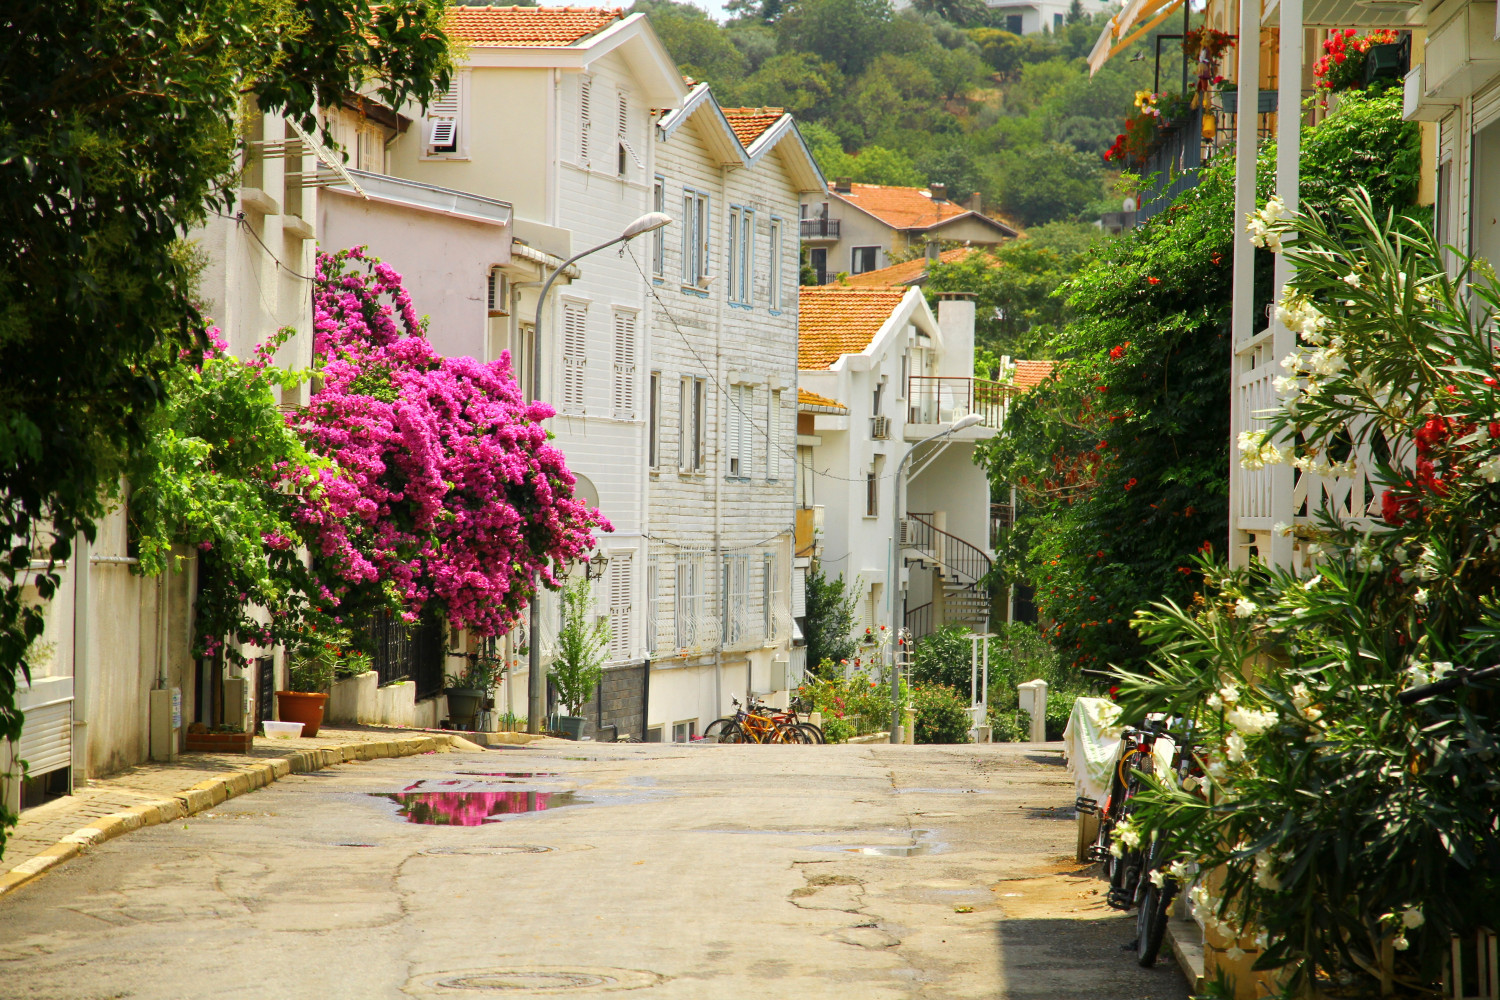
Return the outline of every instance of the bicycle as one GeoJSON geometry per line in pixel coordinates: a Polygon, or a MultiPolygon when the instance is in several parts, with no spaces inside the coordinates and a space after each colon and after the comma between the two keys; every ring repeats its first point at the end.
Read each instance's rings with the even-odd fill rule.
{"type": "MultiPolygon", "coordinates": [[[[1148,847],[1140,884],[1140,896],[1138,902],[1136,951],[1138,964],[1146,969],[1154,966],[1164,940],[1171,907],[1180,888],[1176,880],[1165,873],[1165,862],[1173,853],[1167,840],[1157,835],[1148,847]]],[[[1190,776],[1201,780],[1204,773],[1201,766],[1202,748],[1192,745],[1190,724],[1182,734],[1169,734],[1177,744],[1172,767],[1180,783],[1190,776]]]]}
{"type": "Polygon", "coordinates": [[[718,731],[718,740],[722,743],[805,743],[812,742],[811,736],[799,728],[779,719],[778,714],[762,705],[752,703],[748,710],[742,709],[737,699],[731,699],[736,708],[736,715],[728,719],[715,721],[725,723],[718,731]]]}

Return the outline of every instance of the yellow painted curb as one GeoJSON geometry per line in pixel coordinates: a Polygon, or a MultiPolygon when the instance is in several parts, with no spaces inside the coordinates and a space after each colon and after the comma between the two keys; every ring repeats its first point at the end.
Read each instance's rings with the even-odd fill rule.
{"type": "Polygon", "coordinates": [[[136,829],[172,821],[201,812],[232,798],[269,784],[289,774],[310,772],[344,762],[406,756],[452,749],[456,740],[447,736],[424,736],[317,748],[297,752],[285,758],[270,759],[247,768],[202,781],[168,799],[113,813],[94,821],[62,838],[58,843],[0,875],[0,898],[90,847],[136,829]]]}

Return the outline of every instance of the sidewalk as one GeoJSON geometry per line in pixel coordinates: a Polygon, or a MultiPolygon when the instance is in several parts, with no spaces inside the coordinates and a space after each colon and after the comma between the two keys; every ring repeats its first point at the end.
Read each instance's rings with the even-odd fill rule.
{"type": "Polygon", "coordinates": [[[337,763],[478,747],[456,735],[361,726],[323,727],[316,738],[272,739],[256,736],[252,753],[184,753],[171,763],[148,762],[89,782],[71,795],[24,811],[9,838],[0,865],[0,897],[91,846],[141,827],[182,818],[267,784],[287,774],[314,771],[337,763]]]}

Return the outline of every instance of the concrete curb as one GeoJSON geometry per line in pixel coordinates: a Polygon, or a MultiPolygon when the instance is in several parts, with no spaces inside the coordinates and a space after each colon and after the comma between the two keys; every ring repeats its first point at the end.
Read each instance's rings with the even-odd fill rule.
{"type": "MultiPolygon", "coordinates": [[[[308,749],[260,762],[248,768],[205,780],[168,798],[104,816],[62,838],[57,844],[0,875],[0,898],[64,862],[101,843],[143,827],[176,820],[211,808],[223,802],[267,785],[288,774],[307,773],[340,763],[406,756],[454,748],[459,741],[443,734],[308,749]]],[[[466,742],[459,749],[482,749],[466,742]]]]}

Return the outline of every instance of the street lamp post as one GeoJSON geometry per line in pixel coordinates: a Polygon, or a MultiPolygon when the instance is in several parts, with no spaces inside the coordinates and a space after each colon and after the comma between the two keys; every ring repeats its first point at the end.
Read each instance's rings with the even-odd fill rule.
{"type": "Polygon", "coordinates": [[[904,598],[900,595],[899,576],[900,551],[901,487],[905,467],[917,449],[924,445],[979,423],[982,419],[980,414],[970,413],[954,422],[951,426],[914,444],[908,449],[895,470],[892,507],[893,525],[890,570],[887,586],[891,588],[892,628],[897,638],[896,648],[893,652],[891,683],[893,711],[889,737],[889,743],[896,744],[901,742],[900,672],[896,662],[900,649],[900,638],[904,625],[904,598]]]}
{"type": "MultiPolygon", "coordinates": [[[[633,221],[619,237],[576,254],[566,260],[550,274],[540,289],[534,324],[532,353],[531,396],[533,401],[540,398],[541,376],[542,316],[551,285],[567,268],[580,259],[615,245],[627,242],[637,236],[669,225],[673,220],[662,212],[651,212],[633,221]]],[[[545,706],[544,697],[545,688],[540,655],[540,574],[537,575],[530,602],[528,636],[528,733],[540,733],[545,706]]]]}

